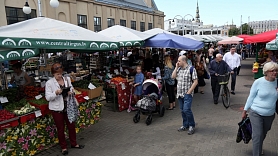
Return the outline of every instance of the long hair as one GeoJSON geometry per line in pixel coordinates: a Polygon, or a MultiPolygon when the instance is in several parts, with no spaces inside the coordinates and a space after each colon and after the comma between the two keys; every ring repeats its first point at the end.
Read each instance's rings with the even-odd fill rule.
{"type": "Polygon", "coordinates": [[[173,67],[172,61],[170,57],[171,56],[166,56],[165,59],[165,65],[170,68],[172,69],[173,67]]]}

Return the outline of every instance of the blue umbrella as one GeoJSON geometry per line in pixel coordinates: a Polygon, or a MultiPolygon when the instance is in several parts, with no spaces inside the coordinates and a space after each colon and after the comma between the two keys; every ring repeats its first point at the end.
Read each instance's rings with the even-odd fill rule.
{"type": "Polygon", "coordinates": [[[161,33],[146,40],[144,45],[145,47],[164,48],[173,48],[187,50],[194,50],[201,49],[203,46],[204,48],[204,43],[181,36],[177,35],[174,35],[166,33],[161,33]]]}

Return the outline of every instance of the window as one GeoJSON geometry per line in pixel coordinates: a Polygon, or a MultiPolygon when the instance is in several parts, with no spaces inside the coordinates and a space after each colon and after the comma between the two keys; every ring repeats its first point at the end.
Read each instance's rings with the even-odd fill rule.
{"type": "Polygon", "coordinates": [[[114,26],[115,24],[115,22],[113,18],[107,18],[107,23],[108,27],[114,26]]]}
{"type": "Polygon", "coordinates": [[[153,28],[152,23],[148,23],[148,30],[152,29],[153,28]]]}
{"type": "Polygon", "coordinates": [[[87,29],[87,16],[85,15],[79,15],[78,13],[77,18],[78,27],[79,26],[87,29]]]}
{"type": "Polygon", "coordinates": [[[36,12],[36,10],[32,9],[30,14],[25,14],[22,9],[22,8],[6,7],[5,8],[6,12],[7,24],[12,24],[26,20],[37,17],[36,12]]]}
{"type": "Polygon", "coordinates": [[[140,22],[140,31],[143,32],[145,31],[145,22],[140,22]]]}
{"type": "Polygon", "coordinates": [[[101,31],[101,17],[94,17],[94,31],[97,32],[101,31]]]}
{"type": "Polygon", "coordinates": [[[126,27],[126,20],[120,20],[120,25],[126,27]]]}
{"type": "Polygon", "coordinates": [[[137,30],[136,29],[136,21],[131,21],[131,29],[137,30]]]}

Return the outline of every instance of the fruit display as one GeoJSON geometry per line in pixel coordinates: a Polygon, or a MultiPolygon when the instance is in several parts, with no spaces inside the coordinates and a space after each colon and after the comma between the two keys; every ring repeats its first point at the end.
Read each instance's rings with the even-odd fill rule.
{"type": "Polygon", "coordinates": [[[4,108],[9,111],[12,112],[17,109],[23,107],[28,103],[26,99],[23,99],[17,102],[10,102],[6,104],[5,104],[4,108]]]}
{"type": "Polygon", "coordinates": [[[35,96],[39,95],[41,90],[40,88],[32,86],[27,86],[25,87],[24,88],[24,93],[27,99],[31,99],[36,97],[35,96]]]}
{"type": "Polygon", "coordinates": [[[117,83],[124,82],[128,81],[124,78],[120,77],[114,77],[116,78],[112,78],[111,81],[112,82],[117,83]]]}
{"type": "Polygon", "coordinates": [[[6,110],[0,110],[0,122],[11,119],[15,117],[16,117],[16,115],[6,110]]]}
{"type": "Polygon", "coordinates": [[[17,115],[23,115],[34,111],[37,109],[35,107],[30,105],[30,103],[27,103],[27,104],[18,110],[14,110],[13,112],[17,115]]]}

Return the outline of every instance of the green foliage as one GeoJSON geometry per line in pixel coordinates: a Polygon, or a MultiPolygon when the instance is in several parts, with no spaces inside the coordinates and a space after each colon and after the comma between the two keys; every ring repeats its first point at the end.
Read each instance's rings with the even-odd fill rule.
{"type": "Polygon", "coordinates": [[[234,27],[230,29],[229,30],[229,36],[236,36],[241,34],[241,28],[242,27],[242,34],[254,35],[253,34],[253,29],[250,27],[249,26],[246,22],[245,24],[238,28],[234,27]]]}

